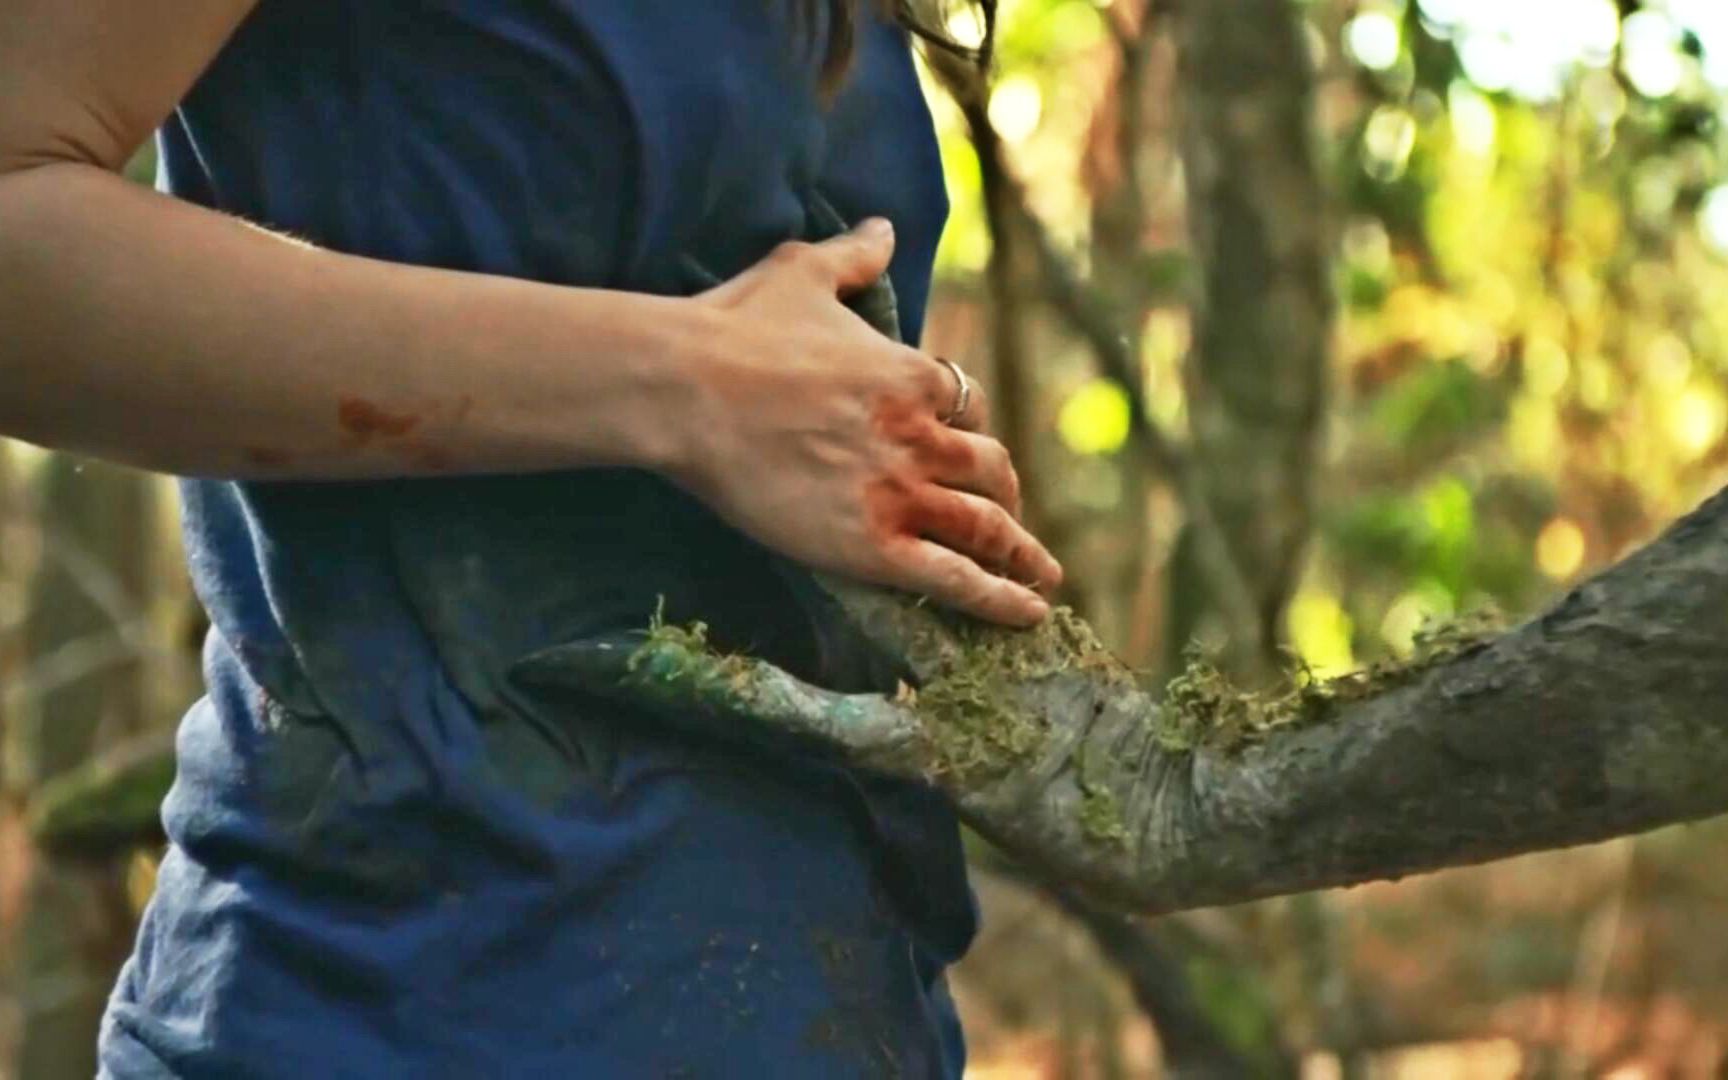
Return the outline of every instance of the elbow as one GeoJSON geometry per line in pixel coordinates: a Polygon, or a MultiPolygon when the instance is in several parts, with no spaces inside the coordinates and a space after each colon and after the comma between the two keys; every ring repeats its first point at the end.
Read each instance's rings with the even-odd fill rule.
{"type": "Polygon", "coordinates": [[[124,168],[125,162],[113,167],[86,148],[70,142],[23,142],[0,140],[0,254],[7,248],[7,239],[19,236],[35,215],[32,208],[42,198],[56,199],[55,189],[79,184],[87,177],[100,173],[114,174],[124,168]]]}
{"type": "Polygon", "coordinates": [[[70,167],[93,168],[109,172],[119,172],[126,162],[113,165],[79,147],[68,145],[23,145],[11,146],[0,144],[0,180],[44,169],[70,167]]]}
{"type": "Polygon", "coordinates": [[[41,169],[65,166],[82,166],[113,173],[122,171],[132,156],[148,137],[149,129],[120,123],[96,109],[57,110],[58,115],[48,119],[7,115],[12,111],[0,109],[0,178],[41,169]]]}
{"type": "Polygon", "coordinates": [[[42,214],[44,206],[57,205],[73,195],[85,177],[98,170],[88,162],[60,156],[10,152],[0,149],[0,280],[22,271],[15,260],[44,245],[42,214]]]}

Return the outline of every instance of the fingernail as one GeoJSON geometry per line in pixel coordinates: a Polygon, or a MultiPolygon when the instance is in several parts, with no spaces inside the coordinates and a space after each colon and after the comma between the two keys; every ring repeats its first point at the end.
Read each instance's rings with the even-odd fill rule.
{"type": "Polygon", "coordinates": [[[874,239],[886,238],[893,235],[893,225],[886,217],[871,217],[860,223],[859,230],[862,234],[874,239]]]}

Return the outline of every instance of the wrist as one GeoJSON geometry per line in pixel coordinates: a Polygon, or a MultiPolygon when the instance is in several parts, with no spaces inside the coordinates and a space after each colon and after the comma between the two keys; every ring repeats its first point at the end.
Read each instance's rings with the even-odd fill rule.
{"type": "Polygon", "coordinates": [[[632,452],[637,466],[659,474],[686,489],[702,490],[714,464],[719,387],[725,377],[730,353],[724,343],[732,336],[725,312],[695,298],[653,297],[644,315],[653,339],[644,353],[653,358],[644,372],[647,383],[640,398],[648,406],[629,424],[634,434],[632,452]]]}

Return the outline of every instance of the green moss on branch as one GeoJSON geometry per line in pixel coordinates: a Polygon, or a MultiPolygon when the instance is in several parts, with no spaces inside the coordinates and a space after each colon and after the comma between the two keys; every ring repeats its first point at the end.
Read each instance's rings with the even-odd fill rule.
{"type": "MultiPolygon", "coordinates": [[[[928,775],[965,784],[998,777],[1042,757],[1056,721],[1037,706],[1039,683],[1079,673],[1095,684],[1094,702],[1138,687],[1136,676],[1101,644],[1087,624],[1067,608],[1057,608],[1050,619],[1032,630],[1011,630],[944,616],[924,632],[929,639],[910,642],[910,648],[940,659],[920,688],[901,687],[896,702],[911,708],[922,724],[928,775]]],[[[1161,707],[1146,711],[1147,732],[1166,752],[1183,753],[1205,748],[1230,753],[1261,742],[1281,731],[1327,722],[1342,704],[1367,698],[1410,683],[1436,667],[1479,648],[1499,630],[1498,617],[1484,614],[1437,626],[1418,635],[1415,654],[1330,680],[1318,680],[1299,666],[1284,686],[1253,691],[1233,685],[1203,654],[1191,652],[1185,670],[1169,682],[1161,707]]],[[[672,625],[655,616],[642,646],[631,656],[628,668],[639,685],[689,683],[688,690],[698,699],[748,714],[761,705],[770,678],[784,678],[761,660],[714,651],[704,624],[672,625]]],[[[1083,785],[1088,832],[1110,839],[1121,828],[1115,801],[1083,785]]]]}

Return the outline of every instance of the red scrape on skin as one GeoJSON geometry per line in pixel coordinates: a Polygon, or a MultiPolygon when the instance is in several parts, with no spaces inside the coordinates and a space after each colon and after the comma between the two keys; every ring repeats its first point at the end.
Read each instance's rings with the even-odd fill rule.
{"type": "MultiPolygon", "coordinates": [[[[428,472],[438,473],[453,470],[454,458],[450,451],[442,447],[428,443],[423,439],[413,439],[404,449],[404,456],[410,464],[428,472]]],[[[473,408],[474,401],[471,395],[464,394],[459,397],[451,410],[447,428],[453,430],[460,427],[473,408]]]]}
{"type": "Polygon", "coordinates": [[[993,563],[1019,551],[988,516],[976,508],[976,504],[948,496],[936,485],[902,474],[879,478],[868,483],[863,494],[869,528],[876,543],[887,545],[913,537],[927,537],[978,560],[993,563]]]}
{"type": "Polygon", "coordinates": [[[863,492],[866,525],[874,542],[882,548],[918,534],[909,528],[916,484],[912,478],[903,476],[889,476],[867,482],[863,492]]]}
{"type": "Polygon", "coordinates": [[[966,441],[924,409],[912,404],[889,400],[879,405],[872,418],[874,427],[878,433],[911,449],[918,464],[933,474],[958,475],[970,473],[977,468],[977,456],[966,441]]]}
{"type": "Polygon", "coordinates": [[[929,535],[945,543],[966,549],[988,529],[987,519],[968,502],[940,497],[940,489],[927,478],[963,476],[977,467],[972,448],[922,408],[910,403],[888,400],[877,406],[872,418],[874,429],[888,440],[910,449],[913,466],[900,474],[873,481],[863,494],[870,521],[878,542],[894,537],[929,535]]]}
{"type": "Polygon", "coordinates": [[[885,545],[925,537],[968,556],[997,573],[1019,581],[1039,581],[1044,560],[1036,548],[1021,541],[995,517],[982,510],[979,503],[958,497],[927,477],[966,476],[977,469],[977,456],[972,447],[929,413],[913,405],[887,401],[877,408],[873,418],[876,431],[912,450],[913,468],[869,482],[863,496],[873,541],[885,545]]]}
{"type": "Polygon", "coordinates": [[[378,436],[390,438],[405,436],[420,423],[419,415],[391,413],[364,399],[355,397],[344,397],[339,400],[337,416],[340,427],[360,445],[378,436]]]}

